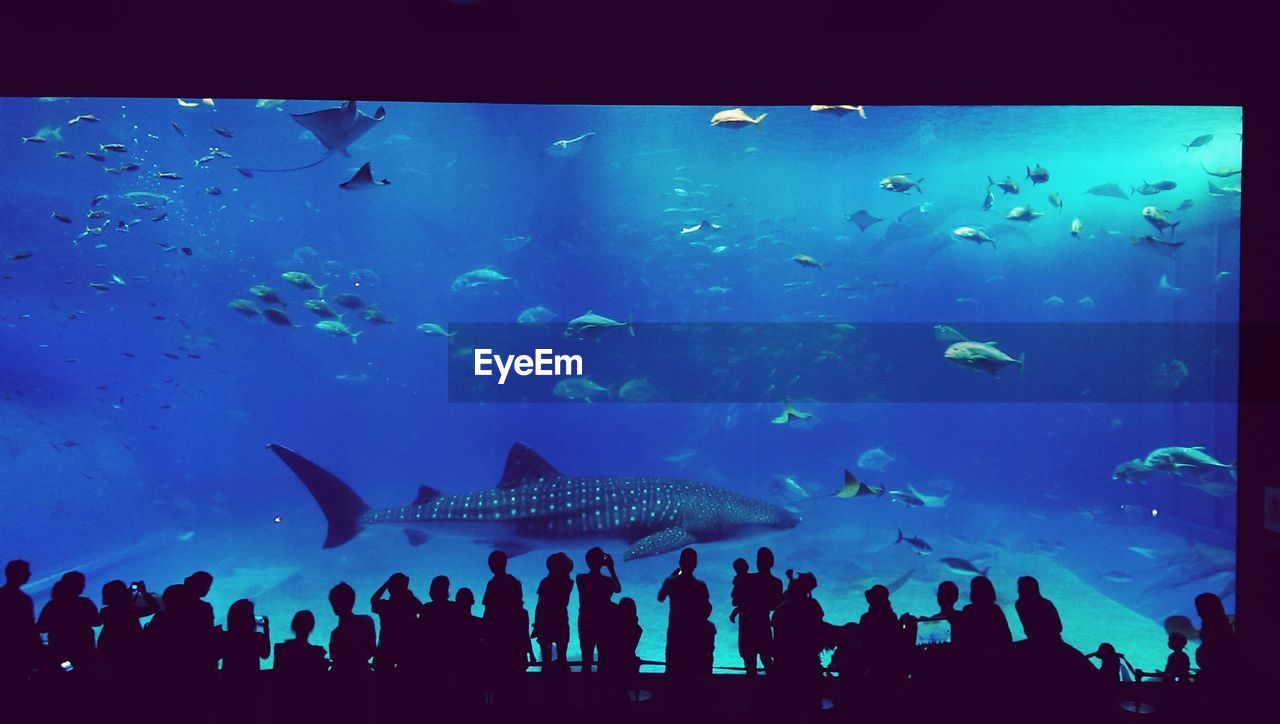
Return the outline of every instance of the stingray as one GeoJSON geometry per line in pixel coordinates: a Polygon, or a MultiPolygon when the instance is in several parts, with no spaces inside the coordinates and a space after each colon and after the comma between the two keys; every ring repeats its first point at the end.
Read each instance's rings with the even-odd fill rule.
{"type": "Polygon", "coordinates": [[[853,214],[846,216],[846,220],[856,223],[862,231],[879,222],[885,219],[877,217],[864,210],[861,210],[853,214]]]}
{"type": "Polygon", "coordinates": [[[370,162],[366,162],[359,169],[349,180],[339,184],[339,187],[348,190],[363,190],[391,184],[388,179],[374,179],[371,172],[371,166],[370,162]]]}
{"type": "Polygon", "coordinates": [[[360,138],[385,117],[385,109],[381,107],[371,116],[358,110],[355,100],[348,100],[340,106],[302,114],[290,114],[293,119],[313,134],[325,148],[324,155],[311,163],[293,168],[273,169],[236,167],[236,171],[247,177],[252,177],[254,172],[288,172],[306,169],[322,163],[335,153],[350,157],[348,147],[360,138]]]}
{"type": "Polygon", "coordinates": [[[1108,183],[1091,188],[1085,192],[1092,195],[1117,198],[1128,200],[1129,197],[1120,186],[1114,183],[1108,183]]]}

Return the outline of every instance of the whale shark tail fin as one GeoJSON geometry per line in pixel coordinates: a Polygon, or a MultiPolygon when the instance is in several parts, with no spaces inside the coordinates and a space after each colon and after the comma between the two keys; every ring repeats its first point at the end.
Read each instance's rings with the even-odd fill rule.
{"type": "Polygon", "coordinates": [[[330,548],[340,546],[357,536],[364,527],[362,517],[370,508],[344,481],[294,451],[276,444],[268,444],[268,448],[273,452],[288,466],[307,488],[325,515],[328,525],[328,531],[323,547],[330,548]]]}

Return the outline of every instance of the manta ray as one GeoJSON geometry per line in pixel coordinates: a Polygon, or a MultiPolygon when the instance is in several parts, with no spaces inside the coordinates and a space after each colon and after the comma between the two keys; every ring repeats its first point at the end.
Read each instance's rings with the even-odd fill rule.
{"type": "Polygon", "coordinates": [[[511,448],[497,488],[449,496],[423,485],[407,505],[381,509],[372,508],[341,479],[292,450],[273,443],[266,446],[290,468],[311,493],[329,522],[324,548],[332,548],[350,541],[366,528],[403,527],[411,546],[422,545],[432,535],[463,537],[495,544],[511,555],[542,546],[542,541],[621,541],[627,544],[624,561],[675,551],[692,544],[740,537],[756,532],[792,529],[801,521],[796,511],[701,483],[674,478],[618,476],[567,476],[525,445],[517,442],[511,448]]]}
{"type": "Polygon", "coordinates": [[[250,179],[255,172],[288,172],[306,169],[320,164],[336,153],[349,157],[348,147],[354,143],[385,118],[385,108],[379,107],[372,116],[358,110],[356,101],[350,99],[340,106],[302,114],[289,114],[295,121],[313,134],[325,148],[325,153],[315,161],[298,167],[278,169],[236,167],[237,171],[250,179]]]}
{"type": "Polygon", "coordinates": [[[362,190],[389,185],[390,181],[387,179],[374,179],[372,175],[370,162],[366,162],[359,169],[349,180],[339,184],[339,187],[345,190],[362,190]]]}

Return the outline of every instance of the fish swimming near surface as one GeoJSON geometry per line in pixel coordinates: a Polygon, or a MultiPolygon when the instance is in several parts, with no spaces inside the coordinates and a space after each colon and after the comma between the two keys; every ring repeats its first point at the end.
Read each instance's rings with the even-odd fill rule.
{"type": "Polygon", "coordinates": [[[748,125],[757,125],[762,122],[768,113],[763,113],[754,118],[745,113],[742,108],[736,108],[727,110],[720,111],[714,114],[709,123],[713,126],[724,126],[734,128],[742,128],[748,125]]]}
{"type": "Polygon", "coordinates": [[[449,496],[423,485],[408,505],[374,510],[341,479],[292,450],[276,444],[266,446],[282,460],[306,486],[328,520],[328,530],[323,548],[339,547],[370,527],[404,527],[411,546],[425,543],[432,534],[489,541],[511,554],[568,540],[606,540],[626,542],[625,561],[672,552],[691,545],[738,538],[761,532],[789,530],[801,523],[800,515],[790,509],[693,481],[661,477],[605,476],[566,476],[525,444],[517,443],[511,448],[497,488],[449,496]]]}
{"type": "Polygon", "coordinates": [[[596,135],[594,132],[588,132],[571,139],[557,140],[544,149],[544,155],[554,158],[563,158],[578,155],[592,138],[596,135]]]}
{"type": "Polygon", "coordinates": [[[856,106],[848,105],[811,105],[809,109],[812,112],[842,117],[851,113],[856,113],[864,120],[866,119],[865,108],[861,105],[856,106]]]}
{"type": "Polygon", "coordinates": [[[237,167],[237,171],[248,178],[259,172],[290,172],[310,168],[320,164],[336,153],[350,157],[349,147],[385,118],[385,109],[379,107],[372,116],[358,110],[356,100],[350,100],[337,107],[301,114],[290,114],[291,118],[312,133],[325,148],[324,154],[313,162],[297,167],[278,169],[237,167]]]}

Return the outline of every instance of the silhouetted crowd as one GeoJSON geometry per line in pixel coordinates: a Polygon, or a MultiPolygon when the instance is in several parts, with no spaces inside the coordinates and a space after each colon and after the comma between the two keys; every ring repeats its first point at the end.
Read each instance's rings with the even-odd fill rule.
{"type": "MultiPolygon", "coordinates": [[[[0,694],[9,711],[38,699],[39,711],[74,711],[93,716],[166,702],[182,721],[219,722],[288,719],[367,721],[398,713],[521,715],[536,705],[633,717],[648,706],[636,651],[642,635],[634,599],[625,596],[612,558],[597,546],[585,553],[586,571],[572,577],[574,562],[565,552],[549,556],[531,620],[520,581],[507,572],[507,554],[495,550],[487,560],[492,576],[479,603],[467,587],[451,593],[447,576],[432,578],[425,603],[411,589],[409,576],[396,572],[370,596],[371,615],[356,613],[357,592],[344,582],[329,591],[329,604],[338,620],[325,647],[311,642],[316,620],[311,610],[298,611],[290,623],[292,637],[274,644],[274,671],[265,684],[259,669],[272,652],[271,624],[247,598],[232,603],[220,627],[207,600],[214,576],[199,570],[155,596],[142,582],[109,581],[101,589],[101,609],[85,596],[85,575],[72,571],[61,577],[38,616],[22,587],[32,576],[25,560],[9,561],[0,593],[0,694]],[[577,588],[579,661],[568,660],[570,597],[577,588]],[[536,685],[524,674],[540,669],[536,685]]],[[[938,612],[925,616],[896,613],[883,584],[865,590],[868,609],[856,622],[832,623],[815,597],[819,582],[813,573],[785,571],[785,582],[773,573],[774,555],[760,547],[754,573],[745,559],[735,560],[728,621],[738,628],[738,650],[746,676],[743,698],[730,703],[717,700],[712,675],[716,631],[709,588],[696,574],[698,553],[687,547],[657,593],[658,602],[670,602],[664,662],[664,670],[661,700],[683,712],[733,711],[804,719],[824,713],[837,718],[890,717],[906,713],[942,719],[966,701],[982,712],[1039,712],[1040,720],[1102,716],[1147,705],[1169,718],[1227,711],[1239,673],[1234,627],[1217,595],[1205,593],[1194,600],[1201,623],[1193,673],[1185,633],[1169,635],[1170,656],[1163,672],[1135,672],[1109,642],[1087,655],[1063,642],[1059,612],[1032,577],[1018,578],[1015,609],[1027,638],[1016,643],[990,578],[970,578],[967,604],[959,608],[960,586],[944,580],[937,589],[938,612]],[[1135,677],[1160,680],[1136,701],[1120,684],[1135,677]]]]}

